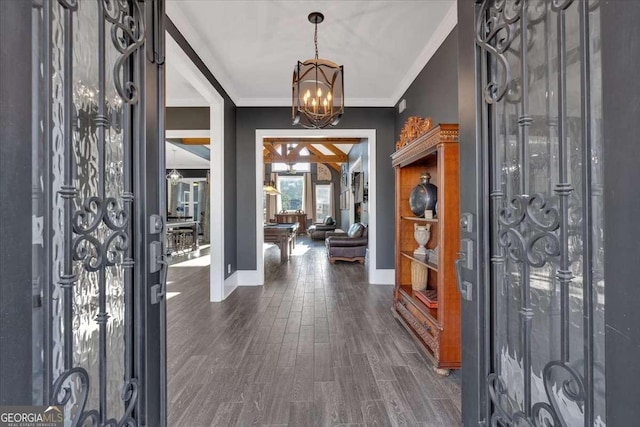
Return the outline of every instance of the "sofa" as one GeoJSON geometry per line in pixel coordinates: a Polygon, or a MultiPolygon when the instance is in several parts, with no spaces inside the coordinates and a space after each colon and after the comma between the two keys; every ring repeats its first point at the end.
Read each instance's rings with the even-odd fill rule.
{"type": "Polygon", "coordinates": [[[334,265],[336,260],[350,261],[351,262],[357,261],[364,264],[368,242],[368,226],[362,223],[354,223],[349,228],[347,232],[326,232],[325,244],[330,262],[334,265]]]}
{"type": "Polygon", "coordinates": [[[336,231],[336,224],[335,219],[328,215],[323,222],[313,224],[308,228],[307,232],[308,236],[312,239],[319,240],[324,240],[326,237],[326,233],[332,231],[336,231]]]}

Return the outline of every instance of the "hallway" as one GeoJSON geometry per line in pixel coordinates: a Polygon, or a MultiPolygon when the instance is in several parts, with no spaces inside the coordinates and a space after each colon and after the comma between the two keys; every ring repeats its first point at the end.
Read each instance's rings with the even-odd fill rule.
{"type": "Polygon", "coordinates": [[[460,392],[458,371],[446,378],[438,378],[413,345],[412,339],[390,314],[393,286],[368,286],[365,267],[356,263],[329,264],[322,242],[311,241],[305,237],[300,239],[290,261],[280,265],[278,247],[270,246],[265,253],[265,287],[239,287],[224,303],[210,303],[208,296],[209,268],[201,265],[171,266],[168,279],[167,324],[169,425],[181,427],[271,425],[309,426],[314,425],[363,425],[460,426],[460,392]]]}

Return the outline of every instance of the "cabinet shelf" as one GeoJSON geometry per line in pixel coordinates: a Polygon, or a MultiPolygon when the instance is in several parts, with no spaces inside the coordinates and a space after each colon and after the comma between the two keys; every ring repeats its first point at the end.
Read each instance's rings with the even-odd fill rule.
{"type": "Polygon", "coordinates": [[[410,285],[400,285],[399,288],[401,293],[412,300],[414,304],[422,313],[428,319],[433,323],[440,329],[443,329],[438,320],[438,312],[437,308],[430,308],[425,305],[421,300],[416,297],[415,292],[410,285]]]}
{"type": "Polygon", "coordinates": [[[402,256],[403,256],[422,265],[423,265],[432,270],[437,272],[438,270],[438,266],[432,263],[429,263],[424,257],[420,257],[413,254],[412,252],[408,251],[401,251],[402,256]]]}

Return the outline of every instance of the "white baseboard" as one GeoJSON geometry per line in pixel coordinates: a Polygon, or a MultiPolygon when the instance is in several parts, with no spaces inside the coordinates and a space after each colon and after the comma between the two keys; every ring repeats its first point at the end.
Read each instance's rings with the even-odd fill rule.
{"type": "Polygon", "coordinates": [[[257,270],[237,270],[235,274],[237,274],[237,286],[260,286],[264,283],[259,283],[257,270]]]}
{"type": "Polygon", "coordinates": [[[394,285],[395,281],[395,269],[376,269],[370,274],[369,281],[370,284],[379,285],[394,285]]]}
{"type": "Polygon", "coordinates": [[[237,272],[234,272],[233,274],[224,280],[223,300],[224,299],[226,299],[238,286],[238,277],[237,272]]]}

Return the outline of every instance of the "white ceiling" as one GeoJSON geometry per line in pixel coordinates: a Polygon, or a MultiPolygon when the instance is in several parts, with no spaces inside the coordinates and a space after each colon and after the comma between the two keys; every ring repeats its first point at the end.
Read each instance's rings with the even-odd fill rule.
{"type": "Polygon", "coordinates": [[[210,161],[202,158],[180,147],[165,141],[166,165],[166,169],[210,169],[210,161]]]}
{"type": "MultiPolygon", "coordinates": [[[[337,1],[249,0],[168,0],[166,13],[223,86],[237,106],[289,106],[291,102],[291,85],[293,69],[298,60],[305,60],[314,57],[313,33],[314,27],[307,19],[309,12],[320,11],[325,15],[325,21],[318,26],[319,57],[344,65],[345,93],[345,104],[349,106],[393,106],[415,78],[457,22],[456,0],[337,1]]],[[[175,102],[192,97],[188,83],[174,80],[177,73],[171,71],[171,58],[167,56],[167,99],[175,102]]]]}
{"type": "Polygon", "coordinates": [[[167,83],[166,88],[166,106],[171,107],[199,106],[208,108],[209,104],[200,94],[183,76],[175,67],[175,62],[179,59],[174,57],[171,50],[167,50],[165,65],[166,79],[167,83]]]}

